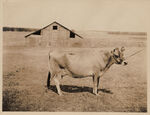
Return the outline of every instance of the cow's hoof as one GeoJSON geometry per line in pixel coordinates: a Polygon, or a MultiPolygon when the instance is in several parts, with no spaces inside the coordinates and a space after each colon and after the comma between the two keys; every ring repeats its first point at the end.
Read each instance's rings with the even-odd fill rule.
{"type": "Polygon", "coordinates": [[[128,65],[128,62],[124,62],[124,65],[128,65]]]}
{"type": "Polygon", "coordinates": [[[94,95],[99,96],[99,94],[97,93],[93,93],[94,95]]]}
{"type": "Polygon", "coordinates": [[[62,96],[62,93],[58,93],[59,96],[62,96]]]}
{"type": "Polygon", "coordinates": [[[94,95],[99,96],[100,96],[98,93],[94,95]]]}

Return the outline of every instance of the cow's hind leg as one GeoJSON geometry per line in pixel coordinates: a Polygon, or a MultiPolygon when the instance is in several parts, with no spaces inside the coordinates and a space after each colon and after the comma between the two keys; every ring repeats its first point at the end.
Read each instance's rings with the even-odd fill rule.
{"type": "Polygon", "coordinates": [[[100,77],[98,77],[97,80],[97,89],[99,87],[100,77]]]}
{"type": "Polygon", "coordinates": [[[48,73],[47,84],[47,88],[51,87],[50,86],[51,77],[51,73],[49,71],[48,73]]]}
{"type": "Polygon", "coordinates": [[[60,88],[60,84],[59,79],[60,81],[61,75],[59,74],[55,76],[54,75],[54,79],[53,77],[57,90],[58,94],[61,95],[62,95],[61,89],[60,88]]]}

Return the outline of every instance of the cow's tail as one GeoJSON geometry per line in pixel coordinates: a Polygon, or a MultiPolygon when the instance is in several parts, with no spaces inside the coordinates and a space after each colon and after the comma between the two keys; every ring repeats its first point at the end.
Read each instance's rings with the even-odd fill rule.
{"type": "Polygon", "coordinates": [[[49,51],[48,58],[48,73],[47,84],[47,88],[51,87],[50,86],[51,75],[50,68],[50,60],[51,56],[50,58],[50,53],[49,51]]]}

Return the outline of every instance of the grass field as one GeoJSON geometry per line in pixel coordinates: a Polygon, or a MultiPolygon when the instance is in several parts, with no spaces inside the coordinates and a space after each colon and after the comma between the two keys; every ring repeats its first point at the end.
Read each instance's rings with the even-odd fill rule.
{"type": "MultiPolygon", "coordinates": [[[[101,79],[99,89],[99,96],[92,95],[92,78],[87,78],[77,79],[69,77],[64,77],[61,81],[61,88],[63,92],[63,96],[57,96],[56,89],[54,84],[52,81],[52,88],[47,90],[46,85],[48,70],[48,48],[33,48],[25,47],[24,36],[28,34],[27,32],[4,32],[3,35],[3,111],[47,111],[70,112],[68,111],[77,112],[90,112],[88,111],[97,112],[147,112],[147,73],[146,69],[147,64],[146,57],[146,37],[140,36],[116,35],[108,35],[102,32],[92,32],[82,33],[93,46],[93,48],[99,46],[99,50],[116,48],[114,47],[119,46],[125,45],[126,51],[125,56],[128,56],[135,52],[139,50],[144,49],[143,51],[135,55],[128,60],[128,66],[113,65],[101,79]]],[[[90,48],[84,48],[87,50],[90,48]]],[[[74,50],[79,50],[78,48],[74,50]]]]}

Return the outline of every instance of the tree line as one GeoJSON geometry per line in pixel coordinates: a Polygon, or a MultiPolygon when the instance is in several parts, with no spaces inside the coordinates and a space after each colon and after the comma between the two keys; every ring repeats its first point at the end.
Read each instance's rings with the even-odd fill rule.
{"type": "Polygon", "coordinates": [[[106,33],[111,34],[124,35],[135,35],[146,36],[148,34],[145,32],[123,32],[116,31],[112,32],[108,32],[106,33]]]}
{"type": "Polygon", "coordinates": [[[3,27],[3,31],[15,31],[26,32],[35,31],[39,29],[31,28],[25,28],[13,27],[3,27]]]}

